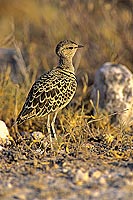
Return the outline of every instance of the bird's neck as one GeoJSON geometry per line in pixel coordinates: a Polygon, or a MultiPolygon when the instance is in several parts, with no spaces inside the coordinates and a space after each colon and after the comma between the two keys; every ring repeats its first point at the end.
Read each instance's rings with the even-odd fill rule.
{"type": "Polygon", "coordinates": [[[68,58],[60,57],[59,60],[59,67],[63,68],[64,69],[69,71],[74,72],[74,67],[72,62],[72,58],[68,58]]]}

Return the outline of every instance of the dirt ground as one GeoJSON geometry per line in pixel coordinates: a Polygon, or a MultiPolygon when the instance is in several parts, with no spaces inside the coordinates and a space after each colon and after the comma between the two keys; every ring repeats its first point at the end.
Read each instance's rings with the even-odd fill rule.
{"type": "Polygon", "coordinates": [[[100,199],[104,200],[109,199],[129,200],[133,199],[133,155],[131,149],[128,153],[128,159],[120,154],[116,158],[112,155],[105,149],[97,148],[101,145],[95,142],[95,150],[89,149],[84,155],[82,152],[78,151],[66,153],[66,151],[62,149],[58,153],[50,150],[50,148],[45,151],[40,148],[28,148],[22,140],[19,144],[13,144],[4,148],[0,153],[0,199],[3,200],[22,200],[65,199],[100,199]]]}

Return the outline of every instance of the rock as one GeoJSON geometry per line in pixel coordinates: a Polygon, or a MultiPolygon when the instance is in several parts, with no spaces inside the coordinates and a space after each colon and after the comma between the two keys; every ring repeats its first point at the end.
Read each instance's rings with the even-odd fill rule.
{"type": "Polygon", "coordinates": [[[43,133],[39,131],[33,131],[35,132],[31,133],[31,136],[36,140],[42,140],[44,137],[43,133]]]}
{"type": "Polygon", "coordinates": [[[102,174],[101,171],[97,170],[93,173],[92,177],[97,179],[101,177],[102,174]]]}
{"type": "Polygon", "coordinates": [[[108,112],[109,114],[118,113],[111,118],[112,122],[115,122],[119,120],[126,121],[127,123],[127,119],[131,120],[133,117],[133,75],[129,69],[128,70],[126,66],[119,64],[115,64],[108,62],[101,66],[96,73],[93,88],[91,92],[91,98],[95,106],[99,98],[99,107],[99,108],[104,110],[108,112]],[[98,96],[98,90],[99,92],[99,97],[98,96]]]}
{"type": "Polygon", "coordinates": [[[88,171],[84,172],[80,169],[78,169],[75,175],[74,179],[74,183],[78,184],[76,185],[81,185],[89,181],[88,171]]]}
{"type": "Polygon", "coordinates": [[[9,132],[6,125],[4,121],[0,120],[0,144],[6,144],[4,143],[8,142],[10,137],[9,132]]]}
{"type": "Polygon", "coordinates": [[[107,184],[106,179],[104,177],[100,177],[99,183],[103,185],[107,184]]]}
{"type": "Polygon", "coordinates": [[[18,72],[19,74],[18,69],[18,65],[15,59],[15,56],[17,56],[16,50],[11,48],[0,48],[0,73],[2,73],[7,70],[7,66],[9,67],[10,65],[10,75],[12,80],[16,83],[17,83],[16,78],[18,72]]]}
{"type": "Polygon", "coordinates": [[[21,54],[19,50],[18,51],[18,47],[14,49],[12,48],[0,48],[0,73],[2,73],[10,69],[10,75],[11,79],[14,83],[18,84],[22,83],[25,78],[28,78],[27,70],[24,62],[23,59],[20,54],[21,54]]]}
{"type": "Polygon", "coordinates": [[[1,152],[4,148],[4,147],[0,145],[0,150],[1,152]]]}

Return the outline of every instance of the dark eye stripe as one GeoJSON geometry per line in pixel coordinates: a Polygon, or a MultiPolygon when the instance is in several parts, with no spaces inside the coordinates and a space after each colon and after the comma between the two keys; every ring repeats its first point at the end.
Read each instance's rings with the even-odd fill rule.
{"type": "Polygon", "coordinates": [[[77,47],[66,47],[66,49],[75,49],[77,47]]]}
{"type": "Polygon", "coordinates": [[[73,49],[73,47],[68,47],[69,49],[73,49]]]}

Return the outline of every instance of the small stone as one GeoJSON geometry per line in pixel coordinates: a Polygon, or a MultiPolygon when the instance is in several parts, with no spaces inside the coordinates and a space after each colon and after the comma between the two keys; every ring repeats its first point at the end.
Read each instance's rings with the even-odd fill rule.
{"type": "Polygon", "coordinates": [[[63,173],[67,173],[70,169],[71,168],[66,168],[68,167],[62,169],[62,171],[63,173]]]}
{"type": "Polygon", "coordinates": [[[101,177],[100,176],[103,174],[98,170],[96,171],[92,174],[92,178],[93,177],[97,179],[101,177]]]}
{"type": "Polygon", "coordinates": [[[12,188],[14,186],[10,183],[8,183],[7,186],[8,188],[12,188]]]}
{"type": "Polygon", "coordinates": [[[96,106],[98,101],[99,105],[99,108],[104,110],[108,112],[110,114],[114,114],[112,117],[110,122],[117,122],[121,120],[127,122],[127,118],[130,122],[133,118],[133,75],[131,71],[125,66],[120,64],[115,64],[108,62],[107,63],[100,67],[96,73],[93,88],[91,92],[91,98],[95,106],[96,106]],[[115,114],[113,113],[117,113],[119,114],[115,114]]]}
{"type": "Polygon", "coordinates": [[[3,148],[0,144],[0,150],[1,152],[4,148],[4,146],[3,148]]]}
{"type": "Polygon", "coordinates": [[[84,183],[89,181],[88,171],[84,172],[80,169],[79,169],[75,175],[74,180],[74,181],[76,184],[81,185],[84,183]]]}
{"type": "Polygon", "coordinates": [[[104,177],[100,177],[99,183],[103,185],[107,184],[106,183],[106,181],[104,177]]]}
{"type": "Polygon", "coordinates": [[[92,197],[98,198],[100,195],[100,191],[94,191],[92,195],[94,196],[92,197]]]}

